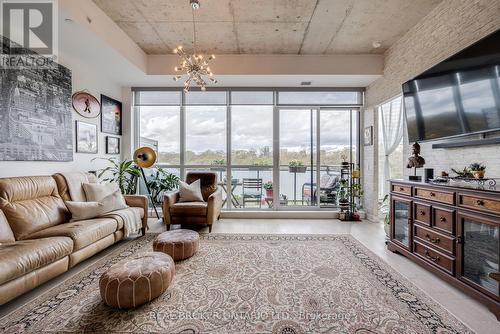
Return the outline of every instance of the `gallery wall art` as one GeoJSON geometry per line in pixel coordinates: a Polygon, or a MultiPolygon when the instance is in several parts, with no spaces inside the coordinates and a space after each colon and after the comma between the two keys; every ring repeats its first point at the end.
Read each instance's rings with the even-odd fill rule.
{"type": "Polygon", "coordinates": [[[116,135],[122,135],[122,103],[105,95],[101,95],[101,132],[116,135]]]}
{"type": "Polygon", "coordinates": [[[120,154],[120,138],[118,137],[106,136],[106,154],[120,154]]]}
{"type": "Polygon", "coordinates": [[[96,124],[88,123],[80,121],[76,121],[76,153],[89,153],[94,154],[98,153],[98,130],[96,124]]]}
{"type": "MultiPolygon", "coordinates": [[[[72,90],[71,70],[61,65],[55,64],[50,69],[42,69],[30,67],[17,67],[13,69],[1,69],[0,74],[0,161],[73,161],[71,96],[72,90]]],[[[10,42],[7,38],[0,36],[2,44],[2,50],[5,51],[10,42]]]]}
{"type": "Polygon", "coordinates": [[[80,115],[86,118],[94,118],[99,116],[100,112],[100,104],[96,97],[87,92],[83,91],[77,91],[72,96],[72,104],[75,111],[80,115]]]}

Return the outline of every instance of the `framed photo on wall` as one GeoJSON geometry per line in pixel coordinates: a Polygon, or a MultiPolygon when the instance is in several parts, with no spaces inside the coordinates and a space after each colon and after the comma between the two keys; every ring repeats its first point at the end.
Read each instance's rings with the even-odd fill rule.
{"type": "Polygon", "coordinates": [[[116,135],[122,135],[122,104],[121,102],[101,94],[101,132],[116,135]]]}
{"type": "Polygon", "coordinates": [[[373,145],[373,126],[369,126],[364,128],[364,146],[369,146],[373,145]]]}
{"type": "Polygon", "coordinates": [[[107,136],[106,137],[106,154],[120,154],[120,139],[119,137],[107,136]]]}
{"type": "Polygon", "coordinates": [[[98,132],[97,125],[80,121],[76,121],[76,153],[85,153],[94,154],[98,153],[98,132]]]}

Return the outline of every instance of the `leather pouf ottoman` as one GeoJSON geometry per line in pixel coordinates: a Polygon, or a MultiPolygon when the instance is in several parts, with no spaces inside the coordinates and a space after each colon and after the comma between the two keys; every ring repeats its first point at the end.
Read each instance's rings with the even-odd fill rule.
{"type": "Polygon", "coordinates": [[[191,230],[181,229],[168,231],[157,236],[153,242],[153,249],[154,251],[166,253],[172,257],[174,261],[184,260],[194,255],[198,251],[199,245],[199,236],[197,232],[191,230]]]}
{"type": "Polygon", "coordinates": [[[132,258],[121,262],[114,265],[101,276],[99,284],[101,297],[105,304],[116,308],[123,309],[133,308],[148,302],[162,294],[169,286],[173,278],[175,271],[175,264],[173,260],[169,255],[159,252],[149,252],[140,254],[132,258]]]}

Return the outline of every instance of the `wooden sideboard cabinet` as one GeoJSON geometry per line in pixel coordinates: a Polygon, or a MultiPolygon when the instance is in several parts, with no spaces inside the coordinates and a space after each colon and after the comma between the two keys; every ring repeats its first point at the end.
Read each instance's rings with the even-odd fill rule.
{"type": "Polygon", "coordinates": [[[500,190],[494,188],[484,189],[471,185],[456,185],[390,180],[390,211],[391,231],[387,246],[389,250],[402,254],[484,304],[500,319],[500,190]]]}

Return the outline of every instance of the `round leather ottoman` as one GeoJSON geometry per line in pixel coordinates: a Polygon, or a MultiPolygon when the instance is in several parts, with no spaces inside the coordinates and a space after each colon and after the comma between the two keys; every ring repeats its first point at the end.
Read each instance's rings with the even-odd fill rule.
{"type": "Polygon", "coordinates": [[[174,261],[183,260],[193,256],[198,251],[199,245],[199,236],[197,232],[191,230],[181,229],[168,231],[157,236],[153,242],[153,249],[154,251],[166,253],[172,257],[174,261]]]}
{"type": "Polygon", "coordinates": [[[101,297],[105,304],[121,309],[133,308],[148,302],[162,294],[169,286],[173,278],[175,271],[175,265],[173,259],[166,254],[159,252],[148,252],[139,254],[132,258],[121,262],[114,265],[101,276],[99,284],[101,297]]]}

